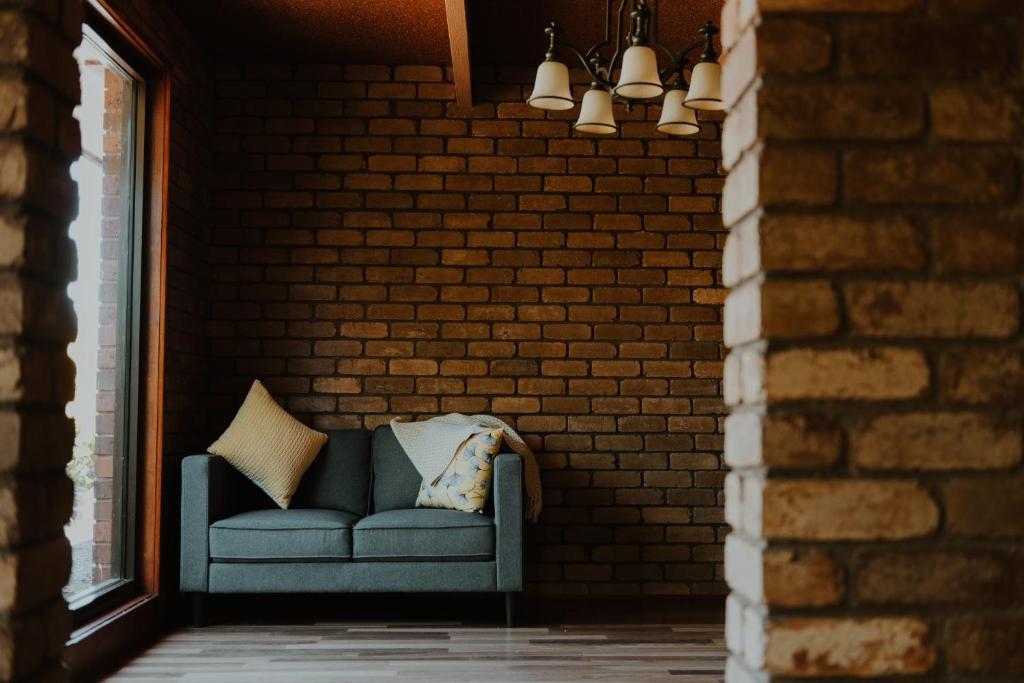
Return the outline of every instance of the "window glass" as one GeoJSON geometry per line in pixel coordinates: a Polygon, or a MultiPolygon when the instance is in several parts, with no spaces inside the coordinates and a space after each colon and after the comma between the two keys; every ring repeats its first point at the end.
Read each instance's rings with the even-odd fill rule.
{"type": "Polygon", "coordinates": [[[77,316],[77,337],[67,350],[76,367],[75,397],[66,410],[74,421],[76,435],[73,457],[67,469],[75,489],[74,513],[65,530],[72,547],[72,573],[64,593],[74,608],[132,579],[132,522],[134,506],[134,464],[137,447],[138,267],[138,223],[141,213],[137,192],[140,157],[141,122],[139,118],[142,84],[107,46],[88,29],[76,53],[81,79],[81,103],[74,111],[81,127],[82,155],[70,168],[78,187],[79,212],[69,231],[77,251],[77,278],[67,290],[77,316]]]}

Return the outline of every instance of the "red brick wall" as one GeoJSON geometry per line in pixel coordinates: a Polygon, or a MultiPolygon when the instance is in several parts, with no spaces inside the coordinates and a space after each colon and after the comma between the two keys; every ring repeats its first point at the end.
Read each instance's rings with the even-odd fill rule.
{"type": "Polygon", "coordinates": [[[376,426],[397,415],[424,416],[451,411],[491,413],[505,417],[539,450],[547,502],[542,523],[530,531],[528,578],[533,590],[560,593],[721,593],[721,335],[719,123],[707,123],[697,138],[674,140],[653,133],[657,108],[619,111],[622,135],[605,139],[570,134],[571,112],[549,115],[523,104],[531,69],[477,73],[473,111],[459,111],[451,101],[452,86],[438,66],[270,66],[220,67],[217,83],[211,340],[219,416],[224,426],[253,378],[260,377],[287,408],[319,428],[376,426]]]}
{"type": "Polygon", "coordinates": [[[124,116],[125,80],[114,72],[104,69],[103,144],[102,222],[99,231],[100,287],[98,292],[99,300],[97,369],[95,405],[95,453],[94,516],[92,554],[92,584],[98,584],[112,578],[113,505],[116,420],[116,398],[118,351],[124,347],[118,335],[118,288],[120,248],[124,218],[121,193],[122,143],[124,116]]]}

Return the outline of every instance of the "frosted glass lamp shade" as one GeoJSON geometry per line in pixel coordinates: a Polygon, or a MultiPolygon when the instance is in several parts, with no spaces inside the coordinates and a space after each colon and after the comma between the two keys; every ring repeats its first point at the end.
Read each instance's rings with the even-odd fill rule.
{"type": "Polygon", "coordinates": [[[618,130],[613,115],[613,106],[611,93],[604,89],[593,88],[585,93],[582,101],[580,115],[574,126],[575,130],[585,133],[600,134],[613,134],[618,130]]]}
{"type": "Polygon", "coordinates": [[[723,110],[721,87],[721,66],[715,62],[701,62],[695,66],[692,72],[689,91],[685,101],[685,106],[693,109],[709,111],[723,110]]]}
{"type": "Polygon", "coordinates": [[[531,96],[527,101],[530,105],[540,109],[551,110],[564,110],[572,108],[575,104],[572,98],[568,67],[563,63],[552,60],[548,60],[541,63],[537,70],[535,84],[531,96]]]}
{"type": "Polygon", "coordinates": [[[623,55],[622,66],[618,83],[615,87],[615,94],[624,98],[641,100],[659,97],[664,91],[658,69],[656,55],[653,49],[647,46],[635,45],[628,48],[623,55]]]}
{"type": "Polygon", "coordinates": [[[662,133],[672,135],[691,135],[699,132],[700,128],[695,110],[683,105],[688,91],[680,89],[673,89],[666,93],[663,104],[661,116],[656,126],[656,130],[662,133]]]}

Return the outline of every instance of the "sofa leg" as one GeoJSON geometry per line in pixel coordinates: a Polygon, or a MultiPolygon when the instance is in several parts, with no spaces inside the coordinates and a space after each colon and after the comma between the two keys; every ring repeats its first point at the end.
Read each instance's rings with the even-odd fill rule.
{"type": "Polygon", "coordinates": [[[205,595],[201,593],[193,593],[191,596],[191,615],[193,627],[200,628],[204,625],[205,615],[205,595]]]}
{"type": "Polygon", "coordinates": [[[506,626],[508,628],[513,628],[515,624],[516,593],[512,592],[505,592],[505,604],[506,626]]]}

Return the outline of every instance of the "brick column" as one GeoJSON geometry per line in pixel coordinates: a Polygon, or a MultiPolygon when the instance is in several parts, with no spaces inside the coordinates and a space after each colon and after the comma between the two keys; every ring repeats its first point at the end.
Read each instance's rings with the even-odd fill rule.
{"type": "Polygon", "coordinates": [[[65,350],[74,335],[74,318],[65,289],[73,271],[74,255],[66,230],[77,208],[68,164],[79,154],[79,132],[71,113],[79,98],[78,69],[71,53],[81,38],[81,7],[77,0],[56,1],[44,3],[24,2],[0,10],[0,361],[0,681],[25,680],[55,681],[66,678],[59,659],[71,625],[61,591],[69,576],[70,551],[62,529],[72,509],[72,484],[63,472],[73,445],[73,426],[63,411],[74,390],[74,371],[65,350]]]}
{"type": "Polygon", "coordinates": [[[724,279],[731,290],[725,306],[725,395],[733,411],[726,424],[726,518],[733,528],[727,546],[729,682],[920,676],[939,681],[1019,680],[1024,671],[1021,574],[1024,531],[1024,475],[1021,468],[1021,397],[1024,380],[1020,340],[1020,300],[1021,2],[995,0],[728,0],[724,11],[725,91],[730,113],[724,125],[723,156],[729,171],[722,206],[729,235],[724,254],[724,279]]]}

